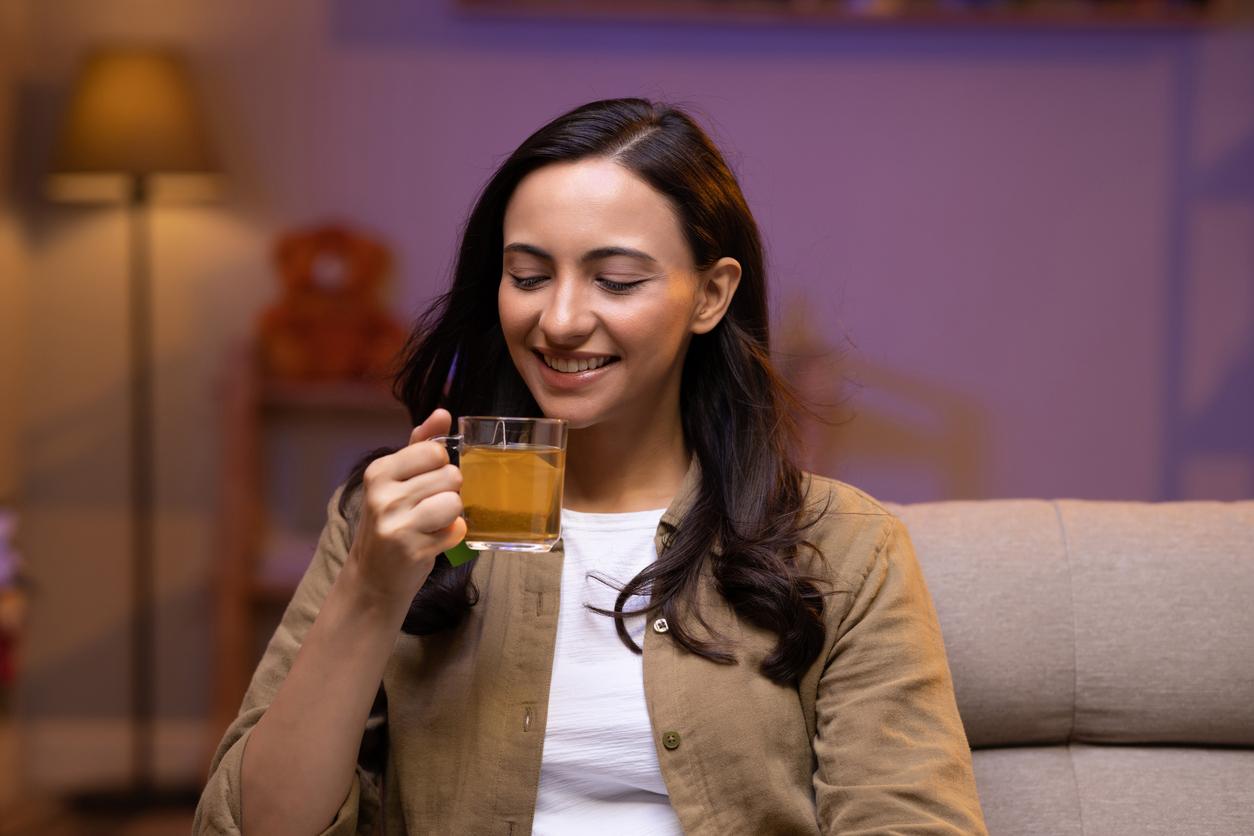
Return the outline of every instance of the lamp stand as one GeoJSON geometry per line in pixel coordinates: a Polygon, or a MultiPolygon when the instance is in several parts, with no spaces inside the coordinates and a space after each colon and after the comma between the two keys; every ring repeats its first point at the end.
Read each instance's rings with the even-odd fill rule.
{"type": "Polygon", "coordinates": [[[130,256],[128,289],[130,348],[130,492],[132,543],[131,587],[130,778],[129,786],[76,795],[70,805],[81,812],[126,816],[152,809],[193,806],[199,795],[198,787],[159,788],[155,778],[155,722],[156,614],[153,499],[154,467],[154,419],[151,278],[149,214],[149,184],[145,175],[133,175],[127,207],[130,256]]]}
{"type": "Polygon", "coordinates": [[[148,182],[144,176],[136,175],[131,178],[132,188],[127,208],[131,255],[129,283],[129,316],[131,377],[130,384],[131,522],[132,536],[131,707],[132,732],[131,761],[132,785],[142,792],[150,792],[154,784],[155,736],[154,721],[155,615],[153,487],[153,427],[152,318],[148,200],[148,182]]]}

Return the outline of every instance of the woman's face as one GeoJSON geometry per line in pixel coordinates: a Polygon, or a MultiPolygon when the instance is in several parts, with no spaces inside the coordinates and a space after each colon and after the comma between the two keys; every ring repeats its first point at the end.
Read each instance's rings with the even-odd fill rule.
{"type": "Polygon", "coordinates": [[[683,359],[691,335],[714,327],[726,304],[708,322],[711,292],[696,267],[668,200],[628,170],[603,158],[552,164],[532,172],[519,183],[505,210],[502,272],[498,298],[500,320],[510,355],[545,416],[566,418],[574,430],[605,422],[646,420],[673,397],[676,407],[683,359]]]}

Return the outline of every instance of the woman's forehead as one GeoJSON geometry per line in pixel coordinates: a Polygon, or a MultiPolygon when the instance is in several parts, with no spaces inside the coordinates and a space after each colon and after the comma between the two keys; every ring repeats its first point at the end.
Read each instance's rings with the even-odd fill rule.
{"type": "Polygon", "coordinates": [[[608,246],[623,246],[643,250],[663,262],[673,263],[687,261],[686,244],[669,200],[627,169],[607,160],[586,160],[578,162],[552,164],[532,172],[520,182],[507,206],[504,219],[504,244],[528,244],[553,254],[559,260],[577,260],[588,250],[608,246]]]}

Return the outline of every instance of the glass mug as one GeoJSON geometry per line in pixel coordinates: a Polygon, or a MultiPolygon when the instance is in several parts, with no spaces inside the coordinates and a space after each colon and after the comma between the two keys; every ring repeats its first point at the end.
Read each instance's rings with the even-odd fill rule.
{"type": "Polygon", "coordinates": [[[524,552],[548,552],[559,539],[568,425],[565,419],[482,416],[463,416],[458,419],[459,434],[431,438],[446,445],[451,463],[459,465],[464,480],[460,491],[468,530],[463,543],[445,553],[455,566],[474,556],[466,551],[498,550],[524,552]]]}

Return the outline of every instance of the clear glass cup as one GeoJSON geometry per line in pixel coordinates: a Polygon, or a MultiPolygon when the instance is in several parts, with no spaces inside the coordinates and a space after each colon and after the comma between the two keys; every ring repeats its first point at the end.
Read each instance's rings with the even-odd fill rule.
{"type": "Polygon", "coordinates": [[[461,468],[463,479],[461,494],[468,531],[463,545],[475,551],[494,550],[526,552],[548,552],[559,539],[568,425],[564,419],[487,416],[462,416],[458,422],[459,434],[432,438],[445,444],[452,462],[461,468]]]}

